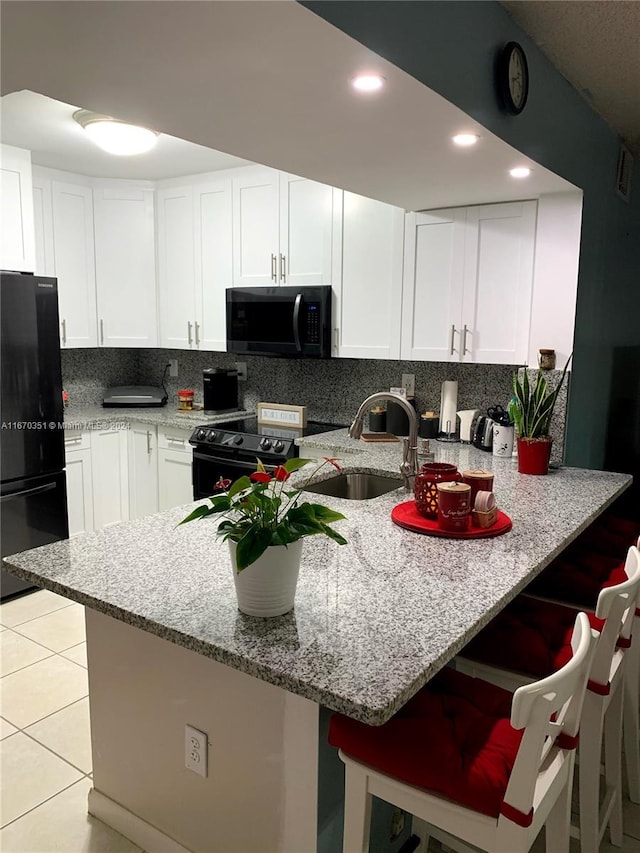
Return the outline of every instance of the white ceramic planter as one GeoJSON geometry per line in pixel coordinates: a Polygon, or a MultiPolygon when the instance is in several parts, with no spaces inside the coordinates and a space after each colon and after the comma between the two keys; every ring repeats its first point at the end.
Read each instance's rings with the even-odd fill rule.
{"type": "Polygon", "coordinates": [[[248,615],[262,617],[273,617],[285,614],[293,608],[302,551],[303,540],[300,539],[288,546],[270,546],[257,561],[238,573],[236,561],[236,543],[228,539],[239,610],[248,615]]]}

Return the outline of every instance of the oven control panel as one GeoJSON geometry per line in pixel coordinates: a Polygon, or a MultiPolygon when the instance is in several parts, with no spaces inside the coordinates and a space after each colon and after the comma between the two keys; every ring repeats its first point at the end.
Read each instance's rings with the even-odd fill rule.
{"type": "Polygon", "coordinates": [[[235,455],[253,459],[257,457],[266,458],[284,457],[289,458],[295,455],[294,439],[225,430],[214,425],[204,425],[195,428],[190,438],[190,444],[200,451],[213,455],[217,453],[227,455],[231,452],[235,455]]]}

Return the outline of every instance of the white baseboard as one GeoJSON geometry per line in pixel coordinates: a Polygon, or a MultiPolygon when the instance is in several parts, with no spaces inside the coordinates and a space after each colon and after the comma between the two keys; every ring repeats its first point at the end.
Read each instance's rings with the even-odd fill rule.
{"type": "Polygon", "coordinates": [[[88,812],[138,846],[144,851],[151,853],[193,853],[186,848],[156,828],[92,787],[88,795],[88,812]]]}

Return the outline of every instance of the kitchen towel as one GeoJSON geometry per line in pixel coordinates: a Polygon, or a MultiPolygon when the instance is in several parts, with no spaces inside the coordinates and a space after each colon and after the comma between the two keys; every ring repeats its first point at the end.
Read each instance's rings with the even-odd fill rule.
{"type": "Polygon", "coordinates": [[[446,381],[442,383],[441,392],[440,419],[440,431],[444,433],[451,434],[456,433],[457,421],[456,423],[457,411],[458,381],[446,381]]]}

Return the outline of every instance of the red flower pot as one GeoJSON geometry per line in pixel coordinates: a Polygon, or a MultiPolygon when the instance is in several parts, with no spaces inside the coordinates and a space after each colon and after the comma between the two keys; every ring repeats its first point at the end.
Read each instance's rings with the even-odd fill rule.
{"type": "Polygon", "coordinates": [[[553,439],[547,435],[539,438],[517,438],[518,460],[518,472],[524,474],[545,475],[548,473],[549,463],[553,439]]]}

